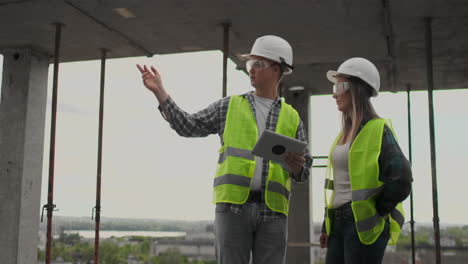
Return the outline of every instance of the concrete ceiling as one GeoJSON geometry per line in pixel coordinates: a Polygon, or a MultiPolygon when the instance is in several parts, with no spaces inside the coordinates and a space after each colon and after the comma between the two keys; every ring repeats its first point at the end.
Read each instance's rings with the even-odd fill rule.
{"type": "Polygon", "coordinates": [[[413,90],[426,90],[425,17],[432,17],[433,60],[435,89],[468,88],[468,0],[302,0],[206,0],[200,1],[178,0],[17,0],[0,0],[0,49],[20,47],[30,47],[52,55],[54,51],[55,22],[64,23],[60,58],[62,62],[99,59],[101,47],[110,50],[109,57],[114,58],[222,49],[222,23],[230,22],[230,56],[242,69],[243,65],[236,56],[248,52],[255,39],[260,35],[275,34],[287,39],[293,45],[295,72],[285,80],[286,86],[303,86],[312,94],[330,94],[330,85],[323,75],[329,69],[335,69],[345,59],[356,56],[368,58],[376,63],[381,73],[383,90],[397,91],[406,89],[408,83],[413,90]],[[116,8],[127,8],[135,17],[125,18],[117,12],[116,8]]]}

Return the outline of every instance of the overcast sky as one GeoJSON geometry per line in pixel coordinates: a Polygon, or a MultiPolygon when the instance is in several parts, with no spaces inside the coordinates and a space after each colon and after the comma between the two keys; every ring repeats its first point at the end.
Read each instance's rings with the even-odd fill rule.
{"type": "MultiPolygon", "coordinates": [[[[140,218],[157,218],[191,220],[214,219],[214,207],[211,202],[213,177],[215,173],[219,140],[217,134],[205,138],[183,138],[177,135],[160,116],[156,99],[142,84],[136,63],[155,65],[161,73],[165,87],[178,105],[190,113],[199,110],[221,97],[222,77],[222,53],[218,51],[109,60],[107,64],[105,104],[102,182],[102,217],[140,218]]],[[[75,63],[63,63],[60,67],[56,145],[56,157],[54,202],[59,210],[55,215],[78,216],[90,216],[95,203],[100,61],[90,61],[75,63]]],[[[464,202],[468,199],[466,188],[468,184],[467,174],[463,165],[468,159],[468,125],[467,90],[434,92],[435,108],[440,222],[444,224],[455,223],[468,224],[468,211],[464,202]]],[[[413,162],[415,209],[415,221],[432,223],[432,198],[427,95],[424,91],[411,94],[413,129],[413,162]]],[[[327,155],[330,146],[339,129],[340,117],[333,99],[329,95],[311,97],[311,149],[313,155],[327,155]]],[[[391,118],[402,149],[408,155],[406,93],[382,93],[372,102],[382,117],[391,118]]],[[[323,214],[323,193],[324,169],[313,169],[310,183],[312,192],[313,216],[314,221],[321,221],[323,214]]],[[[46,204],[50,129],[50,105],[52,78],[50,66],[48,105],[45,138],[41,204],[46,204]]],[[[245,74],[235,70],[234,64],[230,62],[228,76],[228,95],[243,93],[252,89],[245,74]]],[[[405,203],[406,213],[409,220],[409,198],[405,203]]]]}

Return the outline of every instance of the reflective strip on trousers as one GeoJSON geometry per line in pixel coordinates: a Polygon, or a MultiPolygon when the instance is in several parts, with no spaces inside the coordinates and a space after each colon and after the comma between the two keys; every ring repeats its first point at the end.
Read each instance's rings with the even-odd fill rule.
{"type": "Polygon", "coordinates": [[[399,224],[400,228],[401,229],[404,223],[404,217],[399,210],[395,208],[391,213],[391,217],[399,224]]]}
{"type": "Polygon", "coordinates": [[[372,189],[364,189],[356,190],[352,191],[352,200],[355,201],[360,201],[367,200],[372,196],[378,193],[383,189],[383,185],[379,187],[372,189]]]}
{"type": "Polygon", "coordinates": [[[377,213],[371,217],[361,220],[356,223],[358,233],[359,232],[364,232],[373,228],[377,225],[382,217],[377,213]]]}
{"type": "Polygon", "coordinates": [[[250,178],[248,177],[232,174],[226,174],[215,178],[214,181],[214,187],[225,184],[231,184],[238,185],[244,187],[250,187],[250,178]]]}
{"type": "Polygon", "coordinates": [[[268,191],[275,192],[283,195],[287,199],[289,199],[289,192],[284,186],[279,183],[273,181],[269,181],[268,186],[268,191]]]}
{"type": "Polygon", "coordinates": [[[255,157],[253,156],[255,155],[251,154],[251,151],[243,149],[231,147],[227,147],[224,152],[220,153],[218,163],[220,164],[224,162],[227,158],[229,156],[243,158],[253,161],[255,157]]]}

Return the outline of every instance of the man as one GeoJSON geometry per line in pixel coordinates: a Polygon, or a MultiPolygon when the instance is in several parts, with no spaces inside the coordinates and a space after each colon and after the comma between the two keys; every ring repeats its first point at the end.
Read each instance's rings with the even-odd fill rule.
{"type": "Polygon", "coordinates": [[[259,38],[255,41],[250,54],[244,55],[251,82],[256,91],[236,96],[227,97],[213,103],[205,109],[193,114],[186,113],[178,107],[165,90],[159,73],[153,66],[150,71],[146,66],[136,65],[142,74],[144,85],[155,95],[160,104],[159,108],[163,116],[178,134],[185,137],[202,137],[215,133],[219,134],[222,146],[216,175],[214,181],[214,203],[216,203],[215,230],[215,244],[218,263],[229,264],[247,264],[252,255],[252,264],[267,264],[284,263],[287,238],[287,218],[289,207],[289,197],[291,178],[298,182],[307,182],[312,159],[307,153],[285,153],[283,157],[286,166],[254,156],[251,151],[261,133],[266,129],[307,142],[305,130],[297,111],[278,97],[278,86],[283,75],[292,73],[292,49],[288,42],[277,36],[268,35],[259,38]]]}

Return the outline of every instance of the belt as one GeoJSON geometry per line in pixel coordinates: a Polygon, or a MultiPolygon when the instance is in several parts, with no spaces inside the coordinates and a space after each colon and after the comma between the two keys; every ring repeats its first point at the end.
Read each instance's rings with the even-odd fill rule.
{"type": "Polygon", "coordinates": [[[262,196],[262,192],[260,191],[250,191],[249,196],[247,200],[247,203],[256,203],[261,201],[262,196]]]}
{"type": "Polygon", "coordinates": [[[331,209],[329,209],[329,215],[333,218],[354,217],[353,216],[353,214],[351,206],[351,202],[349,202],[337,208],[331,209]]]}

